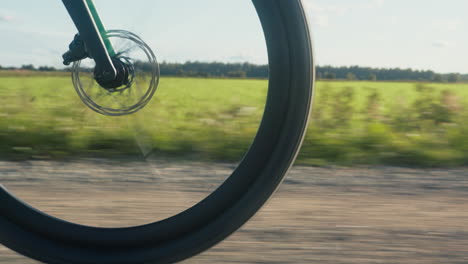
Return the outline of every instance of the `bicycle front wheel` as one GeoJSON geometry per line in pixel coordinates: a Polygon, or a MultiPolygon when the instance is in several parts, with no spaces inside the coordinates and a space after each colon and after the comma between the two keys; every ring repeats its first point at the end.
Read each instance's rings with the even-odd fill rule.
{"type": "MultiPolygon", "coordinates": [[[[95,227],[63,220],[34,208],[17,198],[6,188],[0,189],[0,242],[10,248],[29,257],[48,263],[172,263],[186,259],[207,249],[224,239],[240,227],[253,216],[274,192],[293,163],[300,148],[308,123],[313,93],[314,67],[309,29],[303,5],[301,0],[252,0],[258,14],[264,33],[268,52],[269,80],[266,102],[260,124],[252,143],[228,178],[209,195],[189,208],[156,222],[130,227],[95,227]]],[[[115,106],[124,105],[130,108],[140,102],[130,95],[133,90],[107,91],[101,95],[86,91],[98,86],[93,81],[86,67],[80,67],[79,77],[90,84],[84,86],[83,94],[96,109],[119,110],[115,106]],[[136,101],[129,102],[119,101],[125,93],[136,101]],[[100,96],[109,96],[105,100],[100,96]]],[[[154,75],[142,74],[138,77],[140,82],[155,84],[154,75]]],[[[128,50],[128,45],[124,42],[115,49],[128,50]]],[[[142,150],[145,158],[153,152],[142,150]]],[[[142,99],[148,93],[143,88],[142,99]]],[[[145,138],[140,138],[140,142],[146,142],[145,138]]],[[[145,122],[143,126],[150,124],[145,122]]],[[[140,129],[141,123],[136,130],[140,129]]]]}

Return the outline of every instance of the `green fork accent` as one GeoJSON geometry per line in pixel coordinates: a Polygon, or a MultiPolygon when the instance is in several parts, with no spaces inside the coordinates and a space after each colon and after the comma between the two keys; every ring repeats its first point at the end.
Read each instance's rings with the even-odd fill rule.
{"type": "Polygon", "coordinates": [[[114,57],[116,54],[113,47],[111,42],[107,36],[107,31],[106,31],[101,19],[94,4],[93,0],[86,0],[86,2],[88,6],[96,24],[108,52],[111,57],[114,57]]]}

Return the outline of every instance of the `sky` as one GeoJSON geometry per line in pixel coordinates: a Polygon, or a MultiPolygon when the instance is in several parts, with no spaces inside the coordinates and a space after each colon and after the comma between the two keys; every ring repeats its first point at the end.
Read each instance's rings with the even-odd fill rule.
{"type": "MultiPolygon", "coordinates": [[[[468,33],[468,17],[465,13],[468,8],[468,0],[449,0],[443,1],[425,0],[304,0],[312,31],[316,62],[320,65],[346,66],[395,67],[433,70],[439,72],[457,72],[468,73],[468,33]]],[[[250,0],[205,0],[201,1],[185,0],[94,0],[107,29],[124,29],[138,34],[153,50],[160,61],[176,62],[195,61],[250,62],[260,64],[267,63],[266,49],[260,23],[250,0]]],[[[77,31],[60,0],[16,0],[3,2],[0,6],[0,33],[2,37],[0,53],[0,65],[7,66],[26,64],[61,66],[61,56],[77,31]]]]}

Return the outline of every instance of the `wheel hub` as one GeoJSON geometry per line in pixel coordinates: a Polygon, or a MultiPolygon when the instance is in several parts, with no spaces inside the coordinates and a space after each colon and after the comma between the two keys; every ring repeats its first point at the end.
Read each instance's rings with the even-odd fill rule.
{"type": "Polygon", "coordinates": [[[87,54],[86,50],[78,35],[70,46],[71,50],[64,55],[64,63],[69,63],[73,62],[72,71],[72,76],[74,87],[84,104],[94,111],[101,114],[111,116],[118,116],[129,115],[137,112],[144,108],[152,98],[157,88],[159,81],[159,65],[155,55],[149,46],[138,36],[131,32],[120,30],[111,30],[107,32],[108,38],[121,43],[122,49],[116,49],[116,55],[112,57],[112,62],[116,70],[116,76],[114,77],[95,65],[85,64],[94,60],[87,54]],[[143,63],[147,66],[145,69],[136,67],[135,63],[143,63]]]}
{"type": "Polygon", "coordinates": [[[111,59],[115,68],[116,68],[117,74],[115,78],[110,80],[107,77],[105,72],[103,72],[100,68],[96,67],[94,71],[94,77],[97,83],[103,88],[111,92],[123,90],[117,88],[124,86],[128,88],[131,78],[130,78],[133,73],[133,67],[129,64],[122,61],[121,59],[115,57],[111,59]]]}

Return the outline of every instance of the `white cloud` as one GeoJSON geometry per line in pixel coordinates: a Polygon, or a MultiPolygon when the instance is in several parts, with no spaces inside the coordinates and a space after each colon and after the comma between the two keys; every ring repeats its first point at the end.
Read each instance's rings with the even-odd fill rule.
{"type": "Polygon", "coordinates": [[[460,27],[462,23],[461,20],[457,19],[447,19],[449,20],[440,21],[438,22],[440,30],[453,31],[457,31],[460,27]]]}
{"type": "Polygon", "coordinates": [[[329,24],[329,16],[325,15],[314,15],[316,16],[312,16],[312,23],[317,26],[322,27],[327,27],[329,24]]]}
{"type": "Polygon", "coordinates": [[[378,8],[384,5],[385,1],[386,0],[371,0],[371,2],[370,0],[368,4],[367,2],[367,8],[378,8]]]}
{"type": "Polygon", "coordinates": [[[432,43],[432,46],[438,48],[451,48],[456,46],[455,43],[449,41],[439,40],[440,41],[436,41],[432,43]]]}
{"type": "Polygon", "coordinates": [[[315,0],[306,0],[305,3],[306,9],[313,24],[320,27],[324,27],[329,26],[331,21],[333,17],[346,15],[354,10],[373,9],[381,7],[385,2],[385,0],[366,0],[359,4],[354,3],[338,4],[333,4],[323,3],[319,1],[315,0]]]}
{"type": "Polygon", "coordinates": [[[0,14],[0,22],[10,22],[14,21],[14,17],[13,16],[5,15],[0,14]]]}
{"type": "Polygon", "coordinates": [[[308,0],[304,2],[306,10],[313,25],[320,27],[325,27],[329,26],[330,18],[337,15],[345,15],[348,11],[348,7],[344,5],[338,5],[322,4],[312,0],[308,0]]]}
{"type": "Polygon", "coordinates": [[[324,4],[326,5],[315,3],[317,2],[308,1],[308,9],[313,13],[319,13],[317,14],[323,13],[339,15],[343,15],[349,11],[349,7],[345,5],[336,5],[324,4]]]}
{"type": "Polygon", "coordinates": [[[223,56],[218,58],[214,58],[211,60],[218,61],[226,61],[232,63],[242,63],[246,62],[258,64],[263,64],[267,63],[268,59],[267,60],[267,55],[263,56],[259,55],[257,51],[257,53],[247,51],[243,53],[233,54],[230,56],[223,56]]]}

